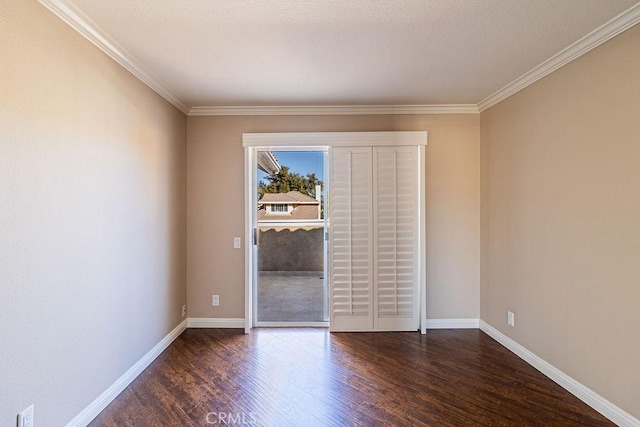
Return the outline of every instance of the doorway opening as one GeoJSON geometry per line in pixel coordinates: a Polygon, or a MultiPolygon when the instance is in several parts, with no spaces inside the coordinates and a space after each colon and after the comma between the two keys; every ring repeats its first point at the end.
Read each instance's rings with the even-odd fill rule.
{"type": "Polygon", "coordinates": [[[254,259],[256,266],[254,301],[254,326],[328,326],[328,289],[326,275],[326,233],[325,182],[326,150],[283,149],[257,150],[255,177],[256,217],[255,231],[256,235],[256,255],[254,259]]]}

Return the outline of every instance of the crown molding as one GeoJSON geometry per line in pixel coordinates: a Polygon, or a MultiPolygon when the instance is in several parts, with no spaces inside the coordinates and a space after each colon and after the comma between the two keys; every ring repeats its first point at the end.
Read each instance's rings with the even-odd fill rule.
{"type": "Polygon", "coordinates": [[[311,105],[301,106],[208,106],[192,107],[189,112],[189,116],[231,116],[254,115],[326,115],[389,115],[412,114],[475,114],[479,112],[476,104],[443,104],[441,105],[337,105],[315,106],[311,105]]]}
{"type": "Polygon", "coordinates": [[[479,112],[484,111],[532,84],[609,40],[640,22],[640,2],[569,46],[499,90],[478,103],[478,108],[479,112]]]}
{"type": "Polygon", "coordinates": [[[476,114],[484,111],[532,84],[640,22],[640,3],[635,5],[502,88],[476,104],[404,105],[337,105],[315,106],[311,105],[301,106],[202,106],[190,107],[133,56],[113,40],[90,18],[68,0],[38,0],[41,4],[91,42],[157,93],[184,113],[190,116],[229,116],[252,115],[377,115],[424,114],[476,114]]]}
{"type": "Polygon", "coordinates": [[[90,18],[74,5],[66,0],[38,0],[41,4],[96,46],[157,93],[185,114],[189,113],[189,106],[183,101],[171,90],[147,69],[141,65],[137,59],[114,41],[90,18]]]}

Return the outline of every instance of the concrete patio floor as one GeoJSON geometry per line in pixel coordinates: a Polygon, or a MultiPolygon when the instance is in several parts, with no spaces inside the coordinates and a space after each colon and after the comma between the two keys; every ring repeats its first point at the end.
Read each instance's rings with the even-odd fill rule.
{"type": "Polygon", "coordinates": [[[261,273],[258,278],[258,321],[265,322],[320,322],[325,321],[324,314],[324,283],[321,273],[313,275],[274,275],[261,273]]]}

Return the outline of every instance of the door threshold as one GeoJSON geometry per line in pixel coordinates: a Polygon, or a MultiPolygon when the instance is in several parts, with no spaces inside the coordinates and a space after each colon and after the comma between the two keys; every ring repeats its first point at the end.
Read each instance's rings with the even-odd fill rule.
{"type": "Polygon", "coordinates": [[[303,327],[314,328],[329,328],[329,322],[305,322],[283,321],[260,321],[255,323],[254,327],[261,328],[259,327],[268,328],[299,328],[303,327]]]}

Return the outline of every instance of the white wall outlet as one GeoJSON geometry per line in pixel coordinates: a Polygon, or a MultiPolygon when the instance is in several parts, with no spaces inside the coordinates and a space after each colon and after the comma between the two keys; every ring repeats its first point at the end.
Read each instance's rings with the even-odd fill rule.
{"type": "Polygon", "coordinates": [[[212,306],[219,306],[220,304],[220,299],[219,295],[212,295],[212,306]]]}
{"type": "Polygon", "coordinates": [[[241,247],[241,238],[239,237],[234,237],[233,246],[236,250],[237,249],[241,247]]]}
{"type": "Polygon", "coordinates": [[[515,315],[512,311],[508,311],[507,314],[508,314],[507,318],[507,322],[510,326],[514,327],[515,325],[515,315]]]}
{"type": "Polygon", "coordinates": [[[33,404],[18,414],[18,427],[34,427],[34,406],[33,404]]]}
{"type": "Polygon", "coordinates": [[[184,318],[186,316],[187,312],[187,307],[188,306],[184,305],[182,307],[182,317],[184,318]]]}

